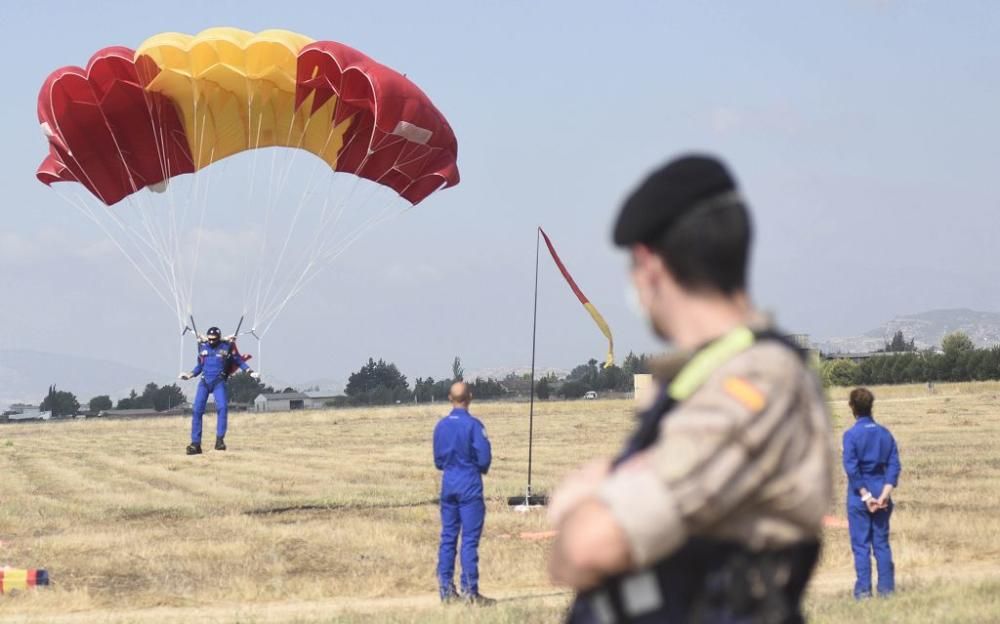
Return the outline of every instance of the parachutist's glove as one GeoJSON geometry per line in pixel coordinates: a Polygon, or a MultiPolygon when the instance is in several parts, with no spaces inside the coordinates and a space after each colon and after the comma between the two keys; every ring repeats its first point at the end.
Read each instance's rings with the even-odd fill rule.
{"type": "Polygon", "coordinates": [[[260,376],[259,372],[254,371],[250,370],[252,371],[248,371],[249,376],[255,380],[259,380],[260,376]]]}
{"type": "Polygon", "coordinates": [[[178,379],[185,380],[189,380],[191,377],[190,373],[183,372],[178,375],[178,379]]]}

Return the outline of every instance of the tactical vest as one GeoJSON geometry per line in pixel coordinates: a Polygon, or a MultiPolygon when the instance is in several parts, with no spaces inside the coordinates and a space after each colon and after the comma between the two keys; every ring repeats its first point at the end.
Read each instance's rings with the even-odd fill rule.
{"type": "MultiPolygon", "coordinates": [[[[752,551],[739,543],[695,537],[688,539],[680,549],[649,568],[608,578],[600,587],[578,595],[568,614],[569,624],[711,624],[794,624],[804,621],[799,608],[803,592],[819,557],[819,542],[815,540],[763,551],[752,551]]],[[[656,441],[662,420],[705,383],[712,374],[734,357],[760,341],[772,341],[787,347],[805,361],[806,353],[774,329],[756,332],[744,327],[735,330],[699,350],[678,373],[649,409],[641,414],[638,427],[614,462],[615,467],[656,441]]]]}

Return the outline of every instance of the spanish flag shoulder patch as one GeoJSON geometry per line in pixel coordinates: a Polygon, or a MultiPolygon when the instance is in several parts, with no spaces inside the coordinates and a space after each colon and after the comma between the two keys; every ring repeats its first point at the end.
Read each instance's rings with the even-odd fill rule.
{"type": "Polygon", "coordinates": [[[749,410],[755,413],[763,410],[766,404],[766,399],[763,393],[756,387],[744,378],[738,377],[728,377],[724,382],[724,391],[739,402],[749,410]]]}

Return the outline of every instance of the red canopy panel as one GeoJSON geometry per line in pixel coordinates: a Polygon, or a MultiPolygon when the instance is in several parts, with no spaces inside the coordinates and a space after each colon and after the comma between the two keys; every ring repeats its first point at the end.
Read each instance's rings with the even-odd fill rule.
{"type": "Polygon", "coordinates": [[[50,153],[39,167],[36,176],[45,184],[63,181],[78,181],[109,206],[142,188],[159,183],[175,175],[193,172],[193,163],[181,122],[173,104],[158,94],[146,93],[138,78],[131,49],[119,46],[102,49],[91,58],[86,68],[64,67],[50,74],[39,93],[38,116],[44,132],[49,137],[50,153]]]}
{"type": "Polygon", "coordinates": [[[457,163],[457,142],[450,125],[422,90],[404,76],[348,46],[332,41],[312,43],[303,48],[298,57],[296,106],[301,106],[310,93],[315,93],[313,111],[336,94],[339,98],[334,114],[335,124],[353,115],[354,119],[337,162],[336,170],[351,173],[390,187],[414,205],[439,188],[453,186],[459,182],[457,163]]]}

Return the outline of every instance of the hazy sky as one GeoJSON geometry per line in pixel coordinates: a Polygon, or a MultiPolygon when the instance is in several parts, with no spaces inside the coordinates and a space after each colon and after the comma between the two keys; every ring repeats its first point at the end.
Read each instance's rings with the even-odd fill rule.
{"type": "MultiPolygon", "coordinates": [[[[461,355],[468,370],[526,365],[530,361],[531,303],[536,225],[547,229],[572,272],[614,330],[620,355],[657,346],[624,302],[625,256],[610,245],[609,230],[620,200],[645,172],[679,151],[718,152],[732,165],[753,205],[758,231],[753,273],[754,297],[790,330],[821,336],[848,335],[870,329],[895,315],[945,307],[1000,310],[997,261],[1000,83],[1000,5],[992,2],[861,2],[814,3],[570,2],[318,2],[140,1],[0,3],[0,57],[5,59],[0,111],[0,186],[3,190],[0,247],[0,347],[91,355],[172,373],[179,361],[175,318],[96,228],[33,177],[47,149],[35,116],[38,89],[49,72],[63,65],[82,64],[99,48],[117,44],[135,47],[151,35],[168,30],[191,33],[219,24],[255,30],[284,28],[350,44],[414,79],[448,117],[458,137],[461,183],[370,232],[293,301],[265,339],[265,370],[284,380],[345,376],[371,355],[395,361],[408,376],[447,375],[452,356],[461,355]]],[[[603,339],[549,262],[543,262],[539,322],[539,365],[566,368],[604,352],[603,339]]],[[[214,175],[209,222],[222,241],[237,240],[248,228],[237,189],[245,188],[246,169],[233,168],[214,175]]],[[[213,299],[198,288],[223,293],[230,266],[221,258],[217,270],[196,280],[195,298],[213,302],[197,312],[201,326],[235,324],[243,302],[213,299]]]]}

